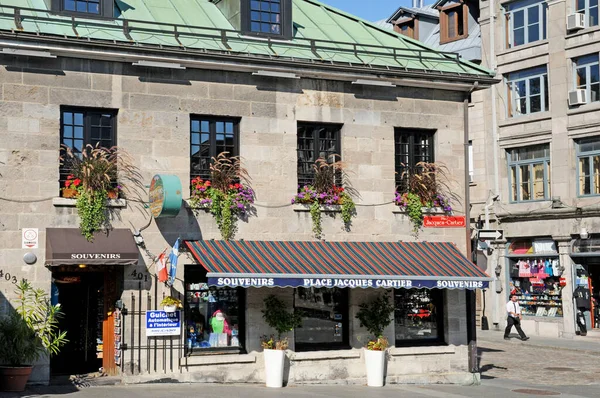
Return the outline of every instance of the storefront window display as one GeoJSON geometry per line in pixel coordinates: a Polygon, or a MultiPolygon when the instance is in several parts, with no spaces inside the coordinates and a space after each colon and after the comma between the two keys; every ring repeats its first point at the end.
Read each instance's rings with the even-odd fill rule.
{"type": "Polygon", "coordinates": [[[429,345],[433,343],[443,343],[443,291],[438,289],[396,289],[394,292],[395,308],[395,334],[396,346],[419,345],[429,345]]]}
{"type": "Polygon", "coordinates": [[[196,353],[220,351],[232,351],[239,352],[243,350],[244,324],[244,292],[242,288],[216,287],[208,287],[205,272],[195,270],[191,271],[186,270],[185,286],[186,286],[185,300],[186,349],[188,353],[196,353]]]}
{"type": "Polygon", "coordinates": [[[297,288],[294,292],[294,307],[302,316],[302,325],[295,329],[295,351],[306,351],[349,348],[348,307],[348,289],[334,288],[297,288]]]}
{"type": "Polygon", "coordinates": [[[510,293],[517,295],[524,316],[562,317],[562,296],[561,291],[566,282],[562,275],[563,270],[553,241],[546,239],[539,240],[523,240],[515,241],[509,246],[508,257],[510,276],[510,293]]]}

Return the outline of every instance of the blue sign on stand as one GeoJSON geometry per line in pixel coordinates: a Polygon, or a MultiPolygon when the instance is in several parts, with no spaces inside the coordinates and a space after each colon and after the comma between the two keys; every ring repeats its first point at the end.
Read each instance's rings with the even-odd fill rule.
{"type": "Polygon", "coordinates": [[[172,312],[160,311],[146,311],[146,337],[167,336],[178,336],[181,332],[181,312],[179,311],[172,312]]]}

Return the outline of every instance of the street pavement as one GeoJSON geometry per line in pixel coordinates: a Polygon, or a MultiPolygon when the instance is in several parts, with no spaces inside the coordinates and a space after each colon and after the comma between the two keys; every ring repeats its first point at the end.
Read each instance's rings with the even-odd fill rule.
{"type": "Polygon", "coordinates": [[[280,389],[269,389],[259,385],[171,384],[118,385],[114,386],[93,386],[86,388],[77,388],[71,385],[63,386],[32,386],[25,394],[0,393],[0,397],[12,398],[21,397],[53,397],[102,398],[112,396],[122,398],[155,398],[172,397],[183,398],[200,396],[204,398],[259,398],[282,397],[296,398],[363,397],[367,395],[371,398],[404,397],[432,397],[447,398],[462,397],[493,398],[555,396],[563,398],[600,397],[600,377],[598,356],[600,352],[600,338],[553,339],[533,337],[528,341],[522,342],[515,336],[509,341],[504,341],[501,331],[479,331],[478,338],[481,385],[475,386],[432,385],[425,386],[411,385],[389,385],[382,388],[370,388],[363,385],[355,386],[337,385],[303,386],[291,386],[280,389]]]}

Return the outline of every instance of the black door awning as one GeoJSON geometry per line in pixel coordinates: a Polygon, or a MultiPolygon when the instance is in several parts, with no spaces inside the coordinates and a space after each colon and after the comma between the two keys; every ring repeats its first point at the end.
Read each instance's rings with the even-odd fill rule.
{"type": "Polygon", "coordinates": [[[47,228],[46,233],[46,257],[45,266],[77,265],[81,264],[90,265],[134,265],[138,263],[139,257],[139,252],[130,229],[113,229],[106,234],[102,233],[96,234],[93,242],[88,242],[82,235],[79,229],[69,228],[47,228]]]}

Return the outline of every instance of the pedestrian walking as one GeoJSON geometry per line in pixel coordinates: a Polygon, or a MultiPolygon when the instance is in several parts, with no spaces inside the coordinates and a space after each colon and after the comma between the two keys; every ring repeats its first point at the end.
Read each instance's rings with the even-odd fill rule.
{"type": "Polygon", "coordinates": [[[522,317],[521,310],[519,303],[518,303],[516,295],[511,294],[508,302],[506,305],[508,315],[507,320],[507,325],[504,334],[504,340],[510,340],[509,335],[511,330],[514,324],[516,329],[519,334],[522,341],[526,341],[530,338],[526,336],[521,327],[521,321],[522,317]]]}

